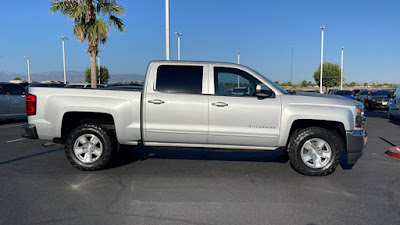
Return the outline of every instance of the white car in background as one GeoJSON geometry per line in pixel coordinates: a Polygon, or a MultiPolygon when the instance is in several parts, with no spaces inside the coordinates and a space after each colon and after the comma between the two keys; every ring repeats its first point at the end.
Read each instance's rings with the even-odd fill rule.
{"type": "Polygon", "coordinates": [[[398,84],[396,89],[389,102],[388,108],[389,106],[388,113],[388,118],[391,119],[395,116],[399,116],[400,118],[400,84],[398,84]]]}

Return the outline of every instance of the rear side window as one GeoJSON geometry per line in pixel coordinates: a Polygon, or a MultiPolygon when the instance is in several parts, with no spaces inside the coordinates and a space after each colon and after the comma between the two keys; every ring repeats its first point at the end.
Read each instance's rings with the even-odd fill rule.
{"type": "Polygon", "coordinates": [[[166,65],[164,66],[160,66],[157,71],[157,75],[156,90],[161,92],[174,93],[202,94],[203,66],[170,66],[166,65]]]}
{"type": "Polygon", "coordinates": [[[11,95],[23,95],[25,93],[25,89],[20,85],[14,84],[6,84],[5,87],[6,94],[7,93],[11,95]]]}

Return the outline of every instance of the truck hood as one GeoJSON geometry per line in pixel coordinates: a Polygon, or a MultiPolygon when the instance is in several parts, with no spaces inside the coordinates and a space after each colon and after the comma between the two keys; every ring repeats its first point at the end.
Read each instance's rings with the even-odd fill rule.
{"type": "Polygon", "coordinates": [[[327,106],[327,105],[343,107],[344,106],[348,106],[346,107],[353,106],[363,106],[363,104],[359,102],[342,96],[336,95],[321,94],[313,93],[295,93],[297,94],[289,95],[283,95],[281,96],[282,102],[287,104],[291,104],[316,105],[322,105],[327,106]]]}

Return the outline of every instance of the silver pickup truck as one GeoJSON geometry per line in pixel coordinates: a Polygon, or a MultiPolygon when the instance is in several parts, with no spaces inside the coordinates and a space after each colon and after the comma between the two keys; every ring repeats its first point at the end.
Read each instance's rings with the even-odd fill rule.
{"type": "Polygon", "coordinates": [[[119,145],[138,145],[164,147],[187,148],[287,151],[293,168],[303,175],[326,175],[332,173],[338,165],[341,153],[345,153],[348,163],[354,164],[363,153],[367,138],[364,128],[365,119],[363,105],[358,102],[341,97],[318,94],[308,95],[291,95],[266,77],[244,66],[235,64],[211,62],[154,61],[149,64],[143,90],[135,90],[44,88],[31,88],[26,100],[28,123],[24,127],[26,137],[50,140],[65,144],[66,156],[71,164],[82,170],[96,170],[106,167],[119,145]]]}

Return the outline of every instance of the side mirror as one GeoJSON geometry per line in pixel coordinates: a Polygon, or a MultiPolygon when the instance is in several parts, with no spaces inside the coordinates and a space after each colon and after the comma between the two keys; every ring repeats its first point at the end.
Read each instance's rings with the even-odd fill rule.
{"type": "Polygon", "coordinates": [[[259,84],[256,86],[256,90],[255,95],[259,97],[262,97],[267,98],[272,96],[273,94],[273,92],[264,84],[259,84]]]}

